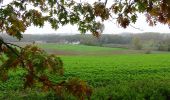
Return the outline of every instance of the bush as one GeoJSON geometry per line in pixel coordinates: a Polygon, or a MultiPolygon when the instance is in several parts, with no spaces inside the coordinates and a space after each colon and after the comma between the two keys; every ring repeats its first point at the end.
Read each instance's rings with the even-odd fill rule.
{"type": "Polygon", "coordinates": [[[151,54],[151,50],[147,50],[146,49],[145,54],[151,54]]]}

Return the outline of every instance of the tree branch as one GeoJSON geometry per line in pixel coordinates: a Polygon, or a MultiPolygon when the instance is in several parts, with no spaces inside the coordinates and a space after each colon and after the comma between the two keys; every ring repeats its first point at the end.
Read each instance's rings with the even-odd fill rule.
{"type": "Polygon", "coordinates": [[[5,42],[1,39],[3,38],[0,38],[0,42],[3,44],[13,52],[16,56],[20,57],[18,53],[10,46],[9,47],[8,43],[5,42]]]}
{"type": "MultiPolygon", "coordinates": [[[[10,45],[12,45],[20,48],[22,53],[23,48],[17,45],[11,43],[7,43],[3,41],[2,37],[0,37],[0,43],[5,45],[5,46],[11,50],[11,52],[13,52],[18,58],[22,57],[20,55],[23,55],[21,54],[19,55],[10,45]]],[[[21,59],[20,58],[22,65],[23,68],[25,65],[23,60],[21,59]]]]}
{"type": "Polygon", "coordinates": [[[18,45],[11,43],[5,43],[16,47],[17,47],[22,49],[22,47],[18,45]]]}
{"type": "Polygon", "coordinates": [[[67,12],[64,6],[59,3],[58,0],[56,0],[57,5],[61,7],[65,12],[67,12]]]}
{"type": "Polygon", "coordinates": [[[136,27],[130,24],[131,27],[138,30],[143,31],[144,31],[144,30],[136,27]]]}
{"type": "Polygon", "coordinates": [[[105,0],[105,7],[107,5],[107,1],[109,0],[105,0]]]}

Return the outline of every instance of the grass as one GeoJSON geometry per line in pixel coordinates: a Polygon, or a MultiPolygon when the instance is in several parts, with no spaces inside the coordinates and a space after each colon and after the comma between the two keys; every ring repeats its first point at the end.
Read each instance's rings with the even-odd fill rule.
{"type": "Polygon", "coordinates": [[[114,48],[104,47],[92,46],[78,45],[64,44],[58,44],[52,43],[48,43],[46,44],[39,44],[40,47],[44,49],[48,49],[59,50],[74,51],[88,51],[86,52],[91,51],[101,51],[116,50],[124,50],[124,48],[114,48]]]}
{"type": "MultiPolygon", "coordinates": [[[[94,91],[92,96],[92,100],[105,100],[109,99],[114,100],[169,100],[170,98],[170,54],[160,53],[162,54],[137,54],[115,55],[100,55],[94,56],[90,55],[68,56],[60,56],[64,62],[65,74],[61,79],[65,79],[71,77],[77,77],[84,80],[88,82],[88,84],[92,86],[94,91]]],[[[45,93],[38,93],[33,90],[27,91],[22,89],[21,83],[23,82],[21,79],[23,72],[22,70],[15,72],[9,72],[10,76],[9,80],[5,83],[0,83],[0,99],[18,98],[21,99],[25,98],[40,99],[46,99],[53,94],[48,93],[44,94],[45,93]]],[[[50,79],[54,81],[58,81],[60,79],[55,75],[50,75],[50,79]]],[[[82,44],[81,46],[69,47],[73,50],[77,48],[81,50],[82,44]]],[[[99,48],[97,47],[91,47],[85,49],[89,52],[90,48],[99,48]]],[[[102,50],[108,50],[108,47],[102,50]]],[[[64,45],[66,49],[68,45],[64,45]]]]}

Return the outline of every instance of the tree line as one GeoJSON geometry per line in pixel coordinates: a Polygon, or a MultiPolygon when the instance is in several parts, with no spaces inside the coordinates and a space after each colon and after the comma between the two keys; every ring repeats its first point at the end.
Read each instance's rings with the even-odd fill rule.
{"type": "MultiPolygon", "coordinates": [[[[43,35],[31,34],[24,34],[22,40],[21,38],[20,42],[26,42],[31,43],[35,42],[40,43],[56,43],[67,44],[71,44],[76,42],[80,44],[92,46],[101,46],[114,47],[118,47],[134,49],[140,50],[142,49],[153,50],[166,51],[170,51],[170,34],[151,33],[145,33],[135,34],[127,33],[124,33],[120,34],[103,34],[98,38],[95,37],[90,34],[80,35],[82,34],[70,35],[63,35],[47,34],[43,35]]],[[[1,38],[2,37],[8,42],[18,42],[18,40],[9,36],[5,35],[6,34],[1,34],[1,38]]]]}

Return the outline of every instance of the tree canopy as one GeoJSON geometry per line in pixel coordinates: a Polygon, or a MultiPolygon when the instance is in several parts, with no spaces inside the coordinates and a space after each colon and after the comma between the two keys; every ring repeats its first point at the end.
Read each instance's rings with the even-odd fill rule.
{"type": "MultiPolygon", "coordinates": [[[[170,25],[170,0],[114,0],[110,7],[106,6],[109,0],[102,1],[97,1],[92,4],[79,0],[82,2],[76,2],[76,0],[14,0],[10,3],[6,5],[3,5],[4,0],[0,0],[0,32],[5,33],[11,36],[15,37],[20,40],[22,37],[22,35],[28,27],[32,25],[40,27],[44,26],[45,22],[50,22],[52,29],[57,29],[61,26],[69,24],[78,26],[78,30],[82,33],[89,31],[96,37],[100,36],[104,28],[103,21],[113,19],[117,22],[118,25],[124,28],[128,27],[131,23],[135,23],[138,17],[138,13],[142,13],[146,15],[146,20],[151,26],[156,25],[157,22],[170,25]]],[[[2,79],[7,79],[7,71],[12,68],[16,68],[19,66],[21,66],[27,70],[27,75],[25,75],[25,87],[34,85],[35,81],[43,82],[43,88],[51,88],[56,91],[60,91],[62,87],[69,91],[80,98],[84,98],[84,94],[85,95],[90,97],[91,91],[83,81],[77,80],[72,80],[64,81],[55,85],[49,80],[45,74],[47,72],[55,72],[63,75],[63,66],[62,62],[60,58],[53,55],[49,55],[42,50],[35,46],[30,45],[23,48],[16,45],[9,43],[7,43],[0,37],[1,55],[0,59],[2,63],[0,67],[2,76],[1,74],[2,79]]]]}
{"type": "MultiPolygon", "coordinates": [[[[158,22],[169,25],[170,21],[170,13],[169,15],[170,7],[170,1],[168,0],[114,0],[111,5],[110,7],[106,7],[108,0],[106,0],[103,2],[99,0],[90,5],[88,2],[81,1],[83,2],[76,2],[76,0],[13,0],[12,2],[6,5],[2,5],[0,11],[1,16],[0,17],[0,26],[1,32],[5,32],[10,35],[16,37],[19,39],[23,38],[22,37],[22,33],[31,25],[40,26],[38,27],[43,27],[45,22],[49,22],[51,25],[52,29],[57,29],[61,26],[68,24],[72,24],[72,25],[76,24],[78,26],[78,30],[82,33],[89,31],[95,36],[98,36],[101,32],[102,34],[103,28],[102,21],[104,21],[110,19],[115,19],[118,24],[124,28],[125,28],[131,23],[135,23],[137,19],[137,13],[143,13],[146,15],[147,21],[151,26],[156,25],[157,21],[158,22]]],[[[0,0],[1,4],[3,3],[3,0],[0,0]]]]}

